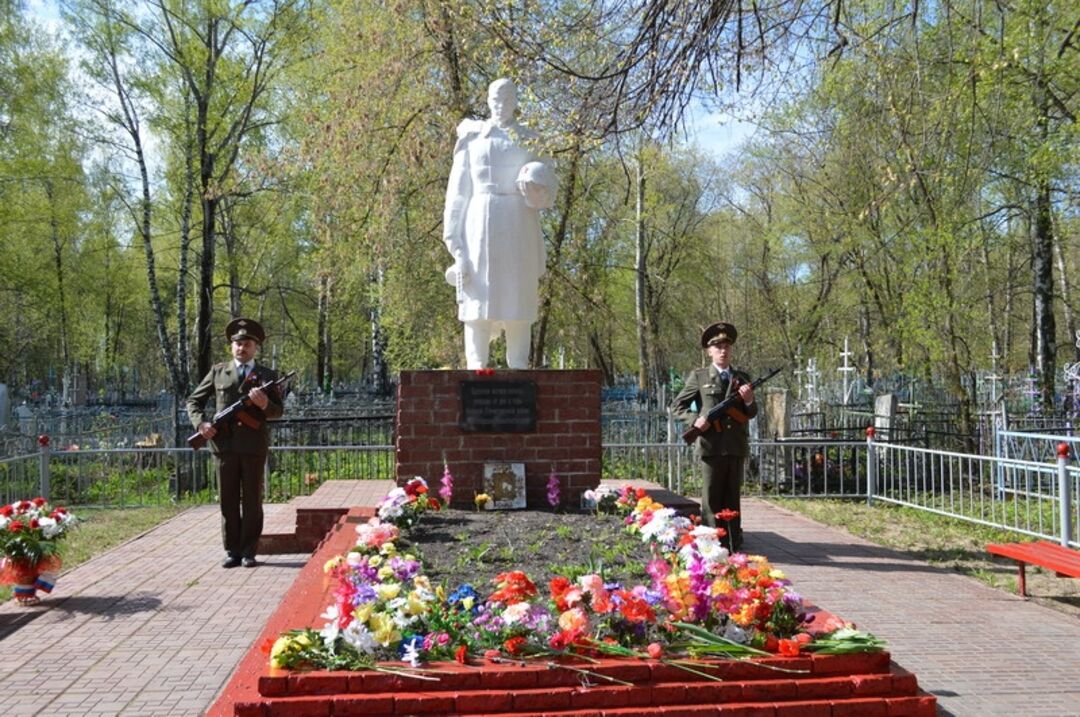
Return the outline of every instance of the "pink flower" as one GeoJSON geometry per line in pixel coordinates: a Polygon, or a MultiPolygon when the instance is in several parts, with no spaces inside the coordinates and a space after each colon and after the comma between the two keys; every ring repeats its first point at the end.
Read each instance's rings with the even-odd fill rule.
{"type": "Polygon", "coordinates": [[[450,471],[448,464],[444,464],[444,472],[441,481],[441,486],[438,492],[440,497],[446,505],[449,505],[451,501],[453,490],[453,477],[450,471]]]}
{"type": "Polygon", "coordinates": [[[558,477],[553,471],[550,475],[547,484],[547,501],[552,508],[556,508],[561,502],[561,485],[558,477]]]}

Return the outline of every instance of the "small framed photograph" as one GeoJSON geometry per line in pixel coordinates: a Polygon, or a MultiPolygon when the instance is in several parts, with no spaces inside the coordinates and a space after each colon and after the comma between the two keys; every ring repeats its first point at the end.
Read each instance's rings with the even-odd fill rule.
{"type": "Polygon", "coordinates": [[[484,492],[491,496],[492,502],[492,509],[498,510],[515,509],[523,509],[527,507],[525,463],[516,463],[498,462],[498,463],[484,463],[484,492]]]}

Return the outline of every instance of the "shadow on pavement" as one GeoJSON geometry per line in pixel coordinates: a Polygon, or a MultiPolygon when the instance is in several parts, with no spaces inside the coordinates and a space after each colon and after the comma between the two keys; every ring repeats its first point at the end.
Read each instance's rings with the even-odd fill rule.
{"type": "Polygon", "coordinates": [[[772,562],[787,562],[808,565],[828,565],[836,568],[877,572],[916,572],[939,573],[952,571],[924,563],[914,556],[880,547],[851,543],[796,542],[776,533],[764,531],[745,531],[744,552],[765,554],[772,562]]]}
{"type": "Polygon", "coordinates": [[[112,595],[96,596],[80,595],[69,597],[60,601],[52,607],[60,612],[73,613],[69,617],[79,614],[97,615],[107,618],[111,618],[159,610],[162,603],[160,598],[147,594],[130,596],[122,595],[112,595]]]}

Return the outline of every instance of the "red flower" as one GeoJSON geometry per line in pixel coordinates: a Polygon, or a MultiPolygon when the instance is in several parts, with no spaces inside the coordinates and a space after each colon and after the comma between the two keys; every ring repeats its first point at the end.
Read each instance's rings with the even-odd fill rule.
{"type": "Polygon", "coordinates": [[[441,510],[441,503],[436,499],[428,497],[428,508],[437,511],[441,510]]]}
{"type": "Polygon", "coordinates": [[[14,510],[11,505],[5,505],[2,507],[0,507],[0,516],[9,517],[13,514],[14,510]]]}
{"type": "Polygon", "coordinates": [[[508,639],[503,644],[503,649],[510,655],[517,655],[521,653],[523,647],[526,642],[525,637],[517,636],[508,639]]]}
{"type": "Polygon", "coordinates": [[[270,655],[272,648],[275,643],[275,639],[271,637],[265,640],[260,646],[260,652],[265,655],[270,655]]]}
{"type": "Polygon", "coordinates": [[[793,639],[779,639],[779,654],[786,656],[798,656],[800,652],[800,643],[793,639]]]}
{"type": "Polygon", "coordinates": [[[34,506],[40,507],[46,503],[46,500],[42,497],[37,497],[31,501],[34,506]]]}
{"type": "Polygon", "coordinates": [[[412,480],[407,483],[404,488],[407,495],[412,498],[415,498],[427,492],[427,489],[420,480],[412,480]]]}
{"type": "Polygon", "coordinates": [[[729,509],[724,509],[714,514],[715,518],[720,521],[729,522],[733,520],[739,516],[739,512],[729,509]]]}
{"type": "Polygon", "coordinates": [[[19,532],[24,529],[24,525],[20,521],[16,520],[9,523],[8,526],[8,531],[15,533],[19,532]]]}
{"type": "Polygon", "coordinates": [[[564,650],[575,644],[581,635],[581,629],[573,629],[569,630],[563,630],[553,635],[549,641],[549,645],[556,650],[564,650]]]}
{"type": "Polygon", "coordinates": [[[663,652],[663,647],[658,643],[654,642],[647,645],[647,653],[651,659],[661,659],[663,652]]]}
{"type": "Polygon", "coordinates": [[[32,529],[36,529],[40,527],[39,519],[37,518],[32,518],[30,522],[30,526],[28,526],[32,529]]]}
{"type": "Polygon", "coordinates": [[[454,656],[456,661],[461,664],[466,664],[468,659],[468,650],[467,646],[463,644],[458,647],[455,652],[454,656]]]}
{"type": "Polygon", "coordinates": [[[780,640],[774,635],[770,634],[766,636],[763,648],[766,652],[776,653],[779,649],[780,640]]]}
{"type": "Polygon", "coordinates": [[[493,581],[498,589],[489,597],[489,601],[500,602],[510,605],[522,602],[537,594],[537,588],[522,570],[498,574],[493,581]]]}
{"type": "Polygon", "coordinates": [[[619,607],[620,612],[631,622],[639,623],[646,622],[655,622],[655,613],[648,603],[628,590],[622,590],[617,593],[622,599],[622,603],[619,607]]]}
{"type": "Polygon", "coordinates": [[[489,649],[484,652],[484,657],[490,662],[497,662],[501,656],[499,651],[494,649],[489,649]]]}

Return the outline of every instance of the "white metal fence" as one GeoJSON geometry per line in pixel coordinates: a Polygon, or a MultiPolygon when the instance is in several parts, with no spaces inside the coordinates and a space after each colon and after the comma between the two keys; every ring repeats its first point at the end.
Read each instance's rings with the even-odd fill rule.
{"type": "MultiPolygon", "coordinates": [[[[981,456],[885,442],[812,439],[751,441],[744,493],[768,496],[855,498],[888,502],[1080,547],[1079,470],[1075,456],[1080,446],[1080,438],[1045,436],[1067,447],[1053,460],[1032,460],[1001,456],[981,456]]],[[[217,487],[209,451],[163,448],[50,451],[46,445],[40,453],[0,460],[0,503],[42,494],[65,504],[128,506],[180,501],[209,502],[217,499],[217,487]]],[[[324,481],[332,478],[385,479],[394,477],[394,451],[391,445],[331,445],[323,446],[274,446],[268,462],[266,498],[276,502],[312,492],[324,481]]],[[[692,447],[677,442],[604,443],[602,477],[617,480],[646,479],[693,498],[701,492],[701,464],[692,447]]]]}

